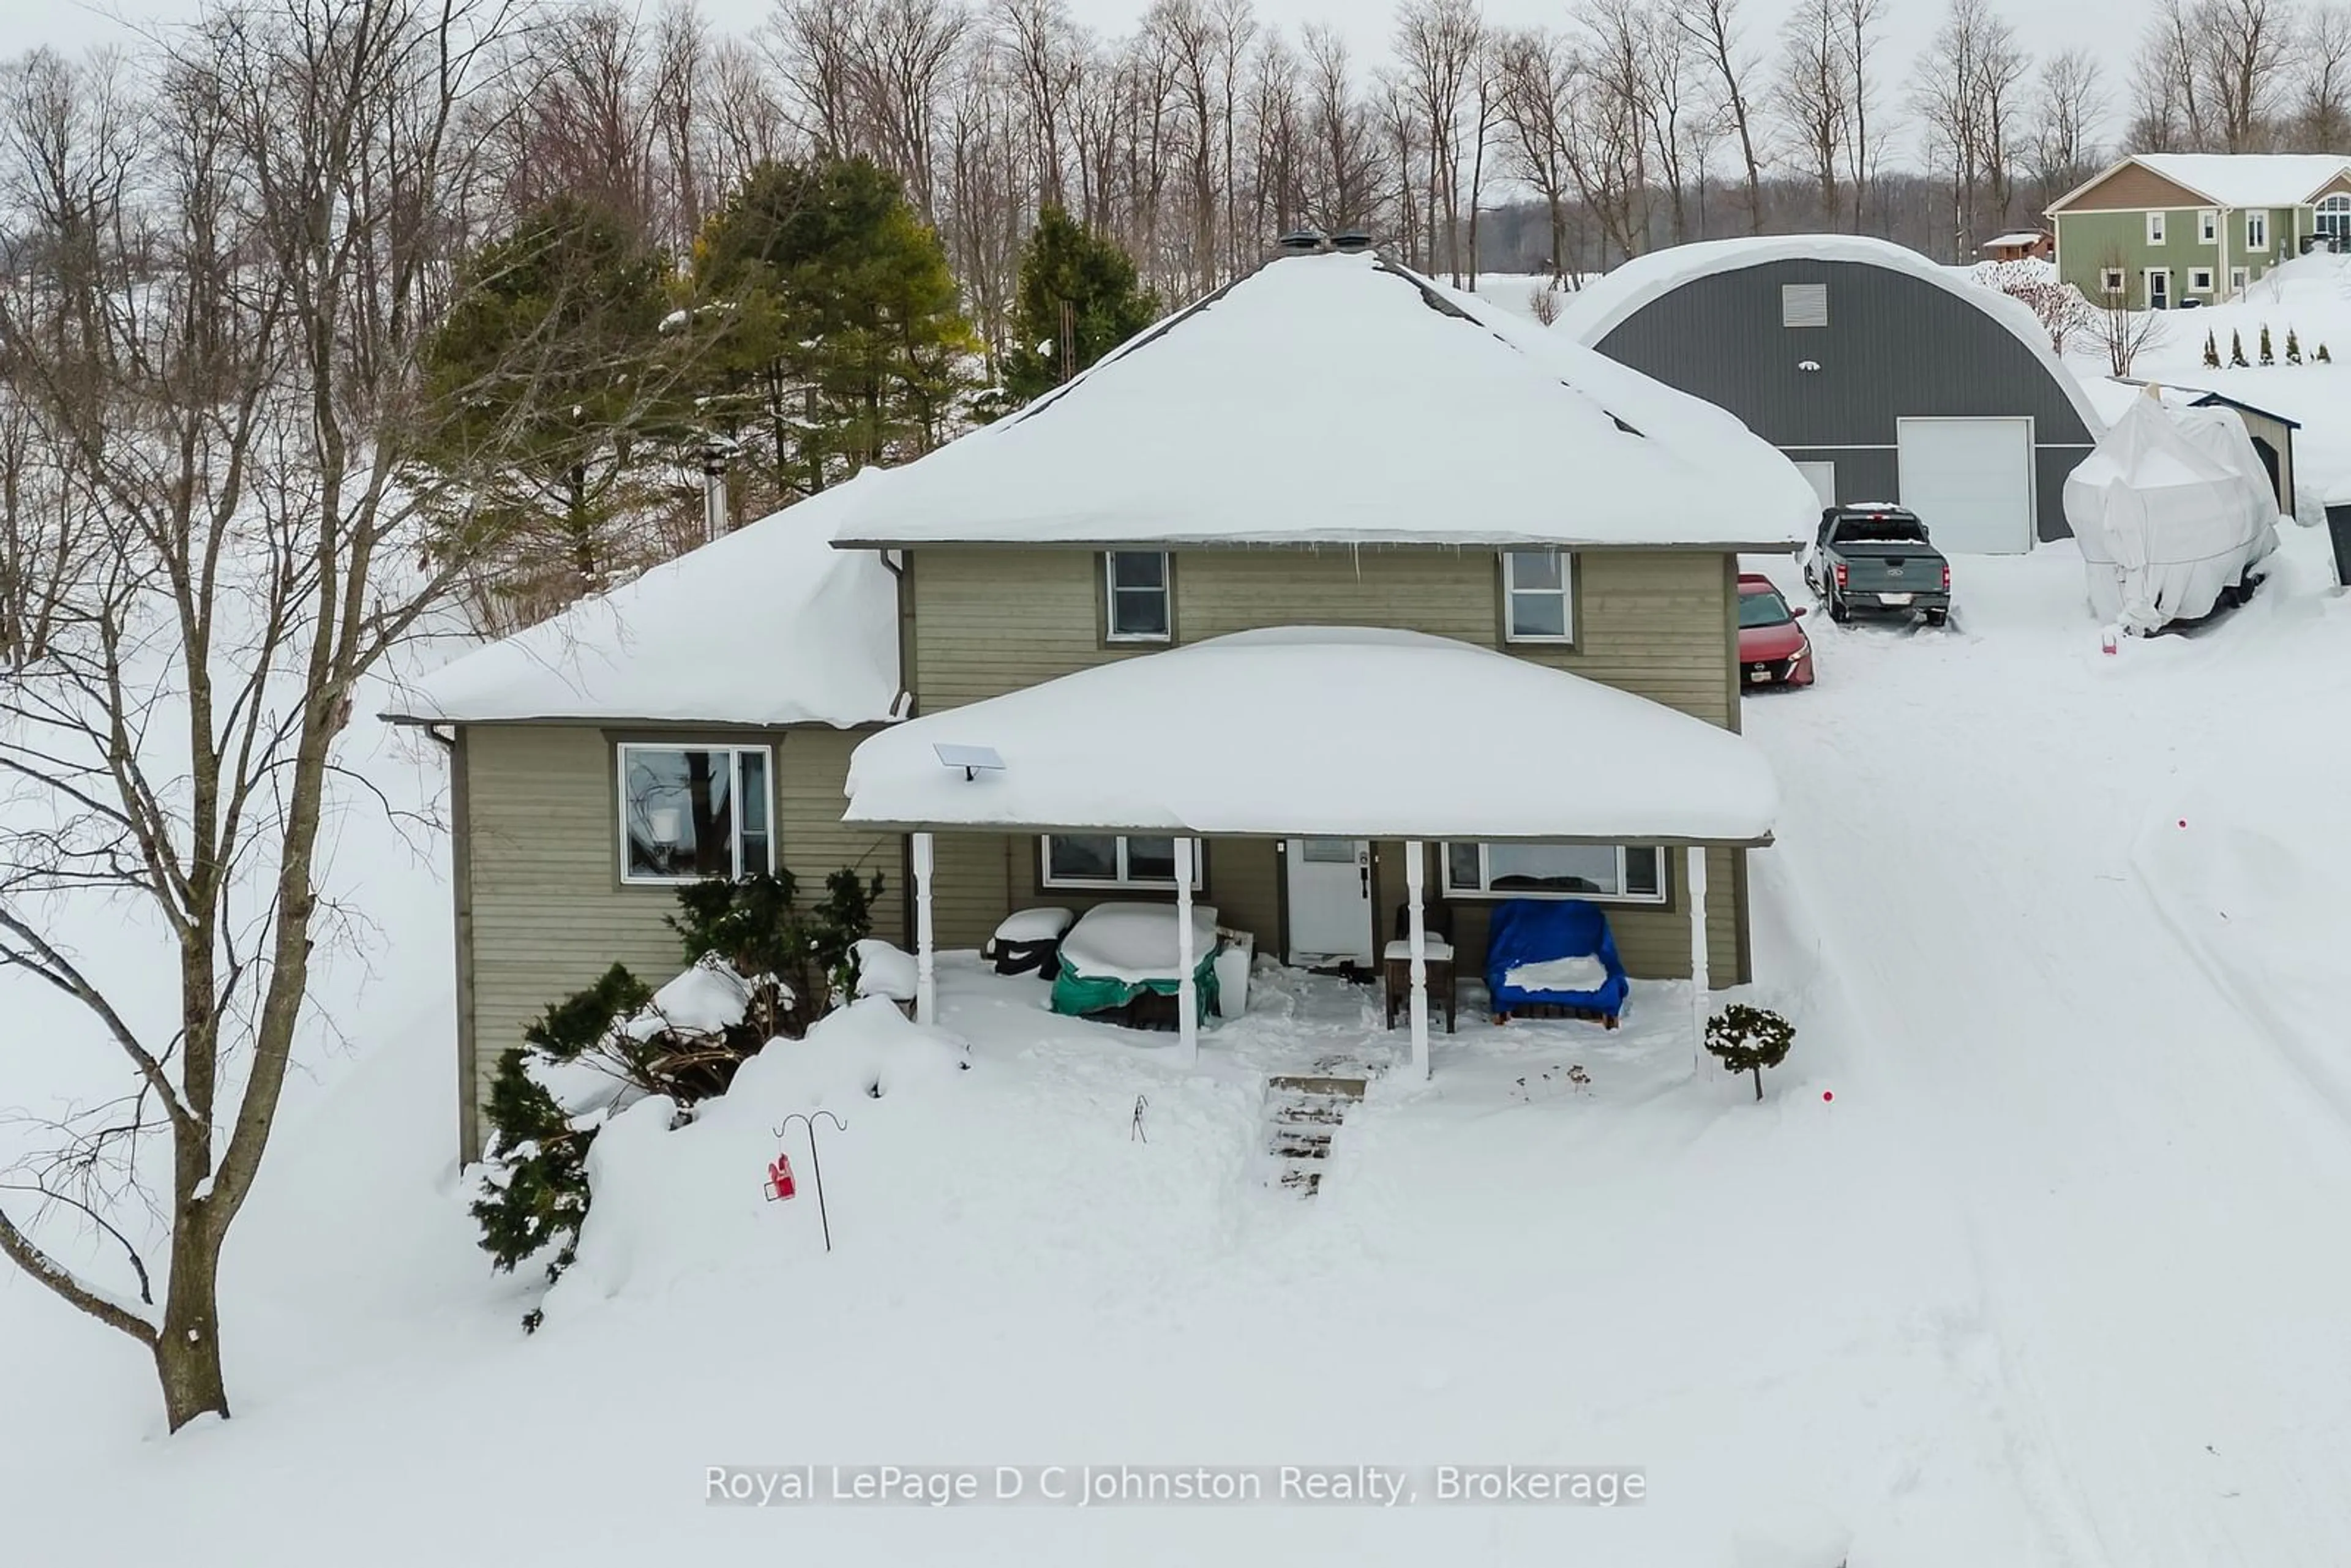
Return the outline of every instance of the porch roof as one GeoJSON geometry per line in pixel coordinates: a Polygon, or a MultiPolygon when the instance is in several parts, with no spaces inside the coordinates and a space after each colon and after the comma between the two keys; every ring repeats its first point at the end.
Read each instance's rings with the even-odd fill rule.
{"type": "Polygon", "coordinates": [[[1406,630],[1291,626],[1243,632],[1094,667],[987,700],[917,718],[867,738],[851,759],[846,821],[901,831],[980,829],[1206,835],[1757,844],[1769,842],[1779,796],[1765,758],[1739,734],[1611,686],[1468,643],[1406,630]],[[992,748],[1000,770],[942,764],[941,746],[992,748]]]}

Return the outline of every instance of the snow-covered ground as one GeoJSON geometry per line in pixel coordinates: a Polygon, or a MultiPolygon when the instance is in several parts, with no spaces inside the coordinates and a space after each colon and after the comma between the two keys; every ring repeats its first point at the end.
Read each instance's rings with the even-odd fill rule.
{"type": "MultiPolygon", "coordinates": [[[[0,1274],[0,1503],[12,1560],[235,1565],[560,1562],[580,1568],[790,1556],[847,1563],[1563,1562],[1831,1568],[1848,1538],[1855,1568],[2195,1568],[2335,1564],[2351,1531],[2350,1258],[2337,1241],[2351,1191],[2351,1067],[2336,1029],[2351,837],[2336,807],[2351,680],[2351,608],[2326,588],[2319,532],[2289,528],[2278,577],[2249,607],[2201,632],[2100,650],[2070,548],[1966,563],[1949,632],[1835,627],[1814,616],[1820,685],[1747,705],[1786,797],[1778,845],[1753,857],[1760,998],[1797,1020],[1797,1047],[1757,1106],[1744,1080],[1694,1078],[1675,987],[1638,987],[1628,1030],[1461,1021],[1425,1088],[1384,1076],[1341,1131],[1321,1197],[1299,1203],[1267,1186],[1262,1074],[1393,1055],[1365,994],[1270,970],[1186,1074],[1164,1039],[1100,1031],[1040,1011],[1040,984],[946,966],[946,1020],[971,1062],[872,1002],[676,1134],[640,1107],[599,1145],[604,1202],[536,1338],[515,1326],[538,1288],[487,1273],[448,1159],[454,1134],[443,908],[393,879],[378,968],[403,984],[345,1012],[354,1039],[296,1105],[228,1257],[227,1331],[238,1419],[163,1438],[148,1375],[127,1345],[0,1274]],[[1650,1496],[1636,1507],[746,1510],[705,1505],[707,1466],[799,1464],[1567,1464],[1641,1467],[1650,1496]],[[825,1255],[799,1143],[800,1201],[760,1201],[776,1121],[821,1106],[848,1122],[821,1150],[835,1251],[825,1255]]],[[[410,803],[439,790],[431,752],[381,752],[372,775],[410,803]]],[[[385,847],[352,837],[336,873],[368,890],[385,847]]]]}
{"type": "MultiPolygon", "coordinates": [[[[2213,390],[2302,423],[2295,444],[2298,483],[2321,501],[2351,499],[2351,256],[2318,253],[2289,262],[2253,284],[2238,298],[2220,305],[2163,313],[2156,340],[2138,355],[2132,371],[2137,378],[2213,390]],[[2262,327],[2270,328],[2275,365],[2258,364],[2262,327]],[[2305,362],[2291,366],[2284,360],[2289,329],[2296,334],[2305,362]],[[2201,358],[2208,331],[2214,339],[2222,368],[2208,368],[2201,358]],[[2232,334],[2241,338],[2249,367],[2230,368],[2232,334]],[[2322,344],[2329,350],[2331,363],[2319,364],[2314,358],[2322,344]]],[[[2071,344],[2068,361],[2085,382],[2105,376],[2107,369],[2104,350],[2082,338],[2071,344]]]]}

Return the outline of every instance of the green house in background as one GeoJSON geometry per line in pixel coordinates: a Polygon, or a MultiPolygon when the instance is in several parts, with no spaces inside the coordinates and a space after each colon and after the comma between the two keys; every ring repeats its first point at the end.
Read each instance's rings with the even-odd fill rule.
{"type": "Polygon", "coordinates": [[[2047,210],[2056,235],[2056,264],[2060,277],[2095,302],[2122,299],[2137,308],[2171,308],[2187,303],[2211,304],[2232,298],[2278,264],[2315,247],[2351,250],[2351,157],[2309,154],[2148,154],[2128,156],[2061,198],[2047,210]]]}

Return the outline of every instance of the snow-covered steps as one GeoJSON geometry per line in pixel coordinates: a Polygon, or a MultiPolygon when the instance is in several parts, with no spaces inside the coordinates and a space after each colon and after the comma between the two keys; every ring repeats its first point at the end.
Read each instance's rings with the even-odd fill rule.
{"type": "Polygon", "coordinates": [[[1317,1192],[1332,1147],[1332,1136],[1352,1106],[1361,1102],[1366,1087],[1364,1078],[1320,1073],[1278,1074],[1268,1078],[1266,1097],[1267,1148],[1275,1162],[1275,1185],[1307,1197],[1317,1192]]]}

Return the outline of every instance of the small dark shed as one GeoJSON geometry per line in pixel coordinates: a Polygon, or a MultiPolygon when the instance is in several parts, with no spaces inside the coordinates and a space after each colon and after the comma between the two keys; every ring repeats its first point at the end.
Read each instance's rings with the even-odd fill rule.
{"type": "Polygon", "coordinates": [[[1946,552],[2012,553],[2070,533],[2063,508],[2063,482],[2095,445],[2101,421],[2027,305],[1896,245],[1851,235],[1790,235],[1681,246],[1634,259],[1590,285],[1571,301],[1558,326],[1619,361],[1724,408],[1782,450],[1811,478],[1824,505],[1890,498],[1917,513],[1946,552]]]}

